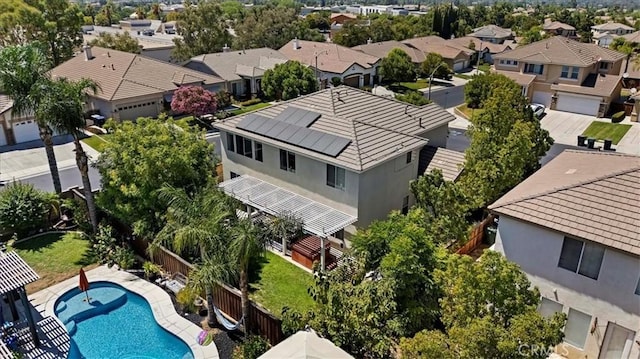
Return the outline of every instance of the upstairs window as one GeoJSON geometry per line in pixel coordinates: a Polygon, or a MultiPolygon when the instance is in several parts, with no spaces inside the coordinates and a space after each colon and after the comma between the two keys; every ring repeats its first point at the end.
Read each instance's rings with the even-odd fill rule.
{"type": "Polygon", "coordinates": [[[640,279],[639,279],[636,286],[635,293],[636,295],[640,295],[640,279]]]}
{"type": "Polygon", "coordinates": [[[590,278],[597,280],[598,278],[605,250],[603,246],[588,242],[585,242],[565,236],[558,265],[560,267],[590,278]]]}
{"type": "Polygon", "coordinates": [[[600,62],[599,65],[599,69],[602,70],[608,70],[609,68],[610,63],[608,62],[600,62]]]}
{"type": "Polygon", "coordinates": [[[526,63],[524,72],[527,73],[539,74],[543,74],[544,66],[545,65],[535,64],[527,64],[526,63]]]}
{"type": "Polygon", "coordinates": [[[570,67],[568,66],[562,66],[561,76],[559,77],[564,78],[568,78],[569,76],[570,67]]]}
{"type": "Polygon", "coordinates": [[[285,150],[280,149],[280,168],[283,170],[295,173],[296,168],[295,159],[295,154],[285,150]]]}
{"type": "Polygon", "coordinates": [[[230,133],[227,133],[227,150],[231,152],[235,152],[234,139],[234,135],[230,133]]]}
{"type": "Polygon", "coordinates": [[[408,164],[412,162],[412,154],[413,154],[412,152],[408,152],[406,155],[406,163],[408,164]]]}
{"type": "Polygon", "coordinates": [[[331,187],[338,189],[345,190],[345,181],[346,173],[344,168],[338,167],[328,164],[326,166],[326,184],[331,187]]]}
{"type": "Polygon", "coordinates": [[[562,66],[561,78],[572,79],[577,79],[579,75],[580,68],[578,67],[562,66]]]}
{"type": "Polygon", "coordinates": [[[260,161],[258,162],[263,162],[263,155],[262,144],[256,141],[255,144],[255,160],[260,161]]]}
{"type": "Polygon", "coordinates": [[[572,70],[571,75],[571,79],[578,79],[580,68],[578,67],[573,67],[572,70]]]}

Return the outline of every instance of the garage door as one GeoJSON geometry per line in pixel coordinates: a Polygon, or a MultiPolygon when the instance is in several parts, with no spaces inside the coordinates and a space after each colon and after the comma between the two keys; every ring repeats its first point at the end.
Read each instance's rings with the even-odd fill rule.
{"type": "Polygon", "coordinates": [[[34,120],[22,121],[24,122],[13,123],[13,130],[16,143],[20,143],[25,142],[36,140],[40,140],[39,131],[37,124],[34,120]]]}
{"type": "Polygon", "coordinates": [[[545,105],[547,108],[550,107],[551,100],[551,96],[552,96],[551,92],[535,91],[532,98],[532,102],[545,105]]]}
{"type": "Polygon", "coordinates": [[[574,96],[569,94],[560,93],[558,96],[556,110],[561,111],[597,116],[599,110],[600,102],[600,98],[578,96],[574,96]]]}
{"type": "Polygon", "coordinates": [[[348,77],[350,78],[345,78],[343,81],[344,85],[350,86],[353,87],[359,87],[359,81],[360,79],[359,74],[358,76],[348,77]]]}
{"type": "Polygon", "coordinates": [[[123,106],[118,108],[119,118],[121,120],[134,120],[140,117],[157,117],[158,115],[157,107],[154,101],[149,103],[130,105],[123,106]]]}
{"type": "Polygon", "coordinates": [[[1,124],[0,127],[0,146],[2,146],[7,145],[7,141],[3,126],[1,124]]]}
{"type": "Polygon", "coordinates": [[[453,67],[453,71],[461,71],[465,69],[466,68],[464,59],[463,61],[459,61],[455,62],[453,67]]]}

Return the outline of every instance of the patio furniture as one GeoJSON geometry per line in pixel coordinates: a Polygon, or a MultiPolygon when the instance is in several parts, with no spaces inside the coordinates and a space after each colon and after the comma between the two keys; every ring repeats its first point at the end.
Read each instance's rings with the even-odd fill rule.
{"type": "Polygon", "coordinates": [[[176,295],[177,295],[178,292],[186,287],[187,279],[187,277],[181,273],[175,273],[172,278],[165,283],[165,287],[170,291],[176,295]]]}
{"type": "Polygon", "coordinates": [[[594,149],[595,147],[595,143],[596,139],[594,138],[588,138],[587,141],[587,147],[590,149],[594,149]]]}
{"type": "Polygon", "coordinates": [[[612,140],[610,139],[605,139],[604,141],[604,145],[603,149],[609,151],[613,150],[612,149],[612,140]]]}
{"type": "MultiPolygon", "coordinates": [[[[321,253],[321,241],[319,237],[311,235],[309,235],[292,244],[292,259],[309,269],[312,269],[314,261],[320,261],[321,253]]],[[[326,265],[334,262],[334,258],[330,253],[331,244],[328,240],[324,242],[325,247],[326,265]]]]}
{"type": "Polygon", "coordinates": [[[582,135],[578,135],[577,138],[577,145],[581,147],[585,147],[586,145],[587,136],[582,135]]]}

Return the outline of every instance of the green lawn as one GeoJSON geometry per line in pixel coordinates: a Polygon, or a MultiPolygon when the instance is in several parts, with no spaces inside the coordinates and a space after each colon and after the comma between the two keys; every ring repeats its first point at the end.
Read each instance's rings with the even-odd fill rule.
{"type": "Polygon", "coordinates": [[[491,68],[491,65],[487,64],[482,64],[478,66],[478,69],[486,73],[489,73],[491,68]]]}
{"type": "Polygon", "coordinates": [[[627,124],[619,124],[596,121],[594,121],[587,128],[583,133],[583,135],[591,138],[595,138],[599,140],[610,139],[612,140],[613,144],[618,144],[618,143],[632,126],[627,124]]]}
{"type": "Polygon", "coordinates": [[[111,135],[107,134],[105,135],[94,135],[86,138],[81,141],[83,142],[99,152],[102,152],[108,141],[111,135]]]}
{"type": "Polygon", "coordinates": [[[89,255],[90,242],[86,237],[76,232],[70,232],[66,234],[48,234],[12,245],[10,248],[14,249],[36,272],[40,276],[39,280],[27,286],[27,291],[32,293],[77,275],[82,266],[86,270],[96,267],[95,261],[89,255]]]}
{"type": "Polygon", "coordinates": [[[259,275],[260,277],[256,282],[250,284],[252,292],[251,299],[259,303],[267,309],[273,314],[279,317],[282,311],[282,308],[286,306],[299,312],[305,312],[313,306],[314,302],[307,292],[307,288],[311,286],[313,282],[313,278],[311,274],[297,267],[293,264],[273,253],[267,251],[266,256],[266,261],[259,275]]]}
{"type": "Polygon", "coordinates": [[[426,79],[420,79],[414,82],[400,82],[399,85],[412,90],[417,90],[421,89],[428,88],[430,82],[426,79]]]}
{"type": "Polygon", "coordinates": [[[252,105],[243,107],[239,109],[231,111],[230,112],[233,116],[238,115],[255,110],[262,108],[267,107],[271,105],[270,103],[266,103],[262,102],[264,103],[259,103],[252,105]]]}
{"type": "Polygon", "coordinates": [[[456,76],[456,77],[468,80],[474,79],[473,78],[474,75],[460,74],[456,73],[452,76],[456,76]]]}
{"type": "Polygon", "coordinates": [[[471,119],[473,115],[474,116],[475,116],[479,114],[484,110],[480,109],[473,109],[469,108],[466,104],[459,105],[461,106],[455,107],[461,112],[462,112],[467,119],[471,119]]]}

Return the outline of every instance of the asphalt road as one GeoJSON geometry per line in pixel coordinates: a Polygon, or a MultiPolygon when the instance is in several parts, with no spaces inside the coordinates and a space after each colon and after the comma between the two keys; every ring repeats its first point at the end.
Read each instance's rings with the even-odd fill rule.
{"type": "MultiPolygon", "coordinates": [[[[68,188],[76,186],[83,187],[83,186],[79,171],[77,167],[71,167],[59,170],[61,184],[63,191],[68,188]]],[[[50,192],[54,192],[53,184],[50,173],[46,173],[39,175],[19,179],[23,183],[30,183],[39,189],[50,192]]],[[[101,178],[97,169],[90,167],[89,169],[89,173],[92,189],[100,188],[100,180],[101,178]]]]}
{"type": "MultiPolygon", "coordinates": [[[[442,88],[436,90],[432,90],[431,95],[431,100],[439,105],[444,108],[448,108],[460,105],[464,102],[464,86],[455,86],[442,88]]],[[[424,97],[428,97],[428,92],[426,92],[424,97]]]]}

